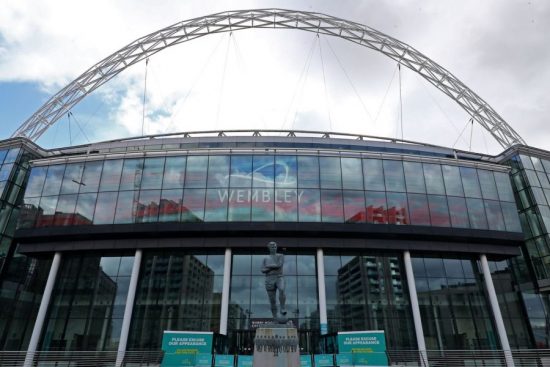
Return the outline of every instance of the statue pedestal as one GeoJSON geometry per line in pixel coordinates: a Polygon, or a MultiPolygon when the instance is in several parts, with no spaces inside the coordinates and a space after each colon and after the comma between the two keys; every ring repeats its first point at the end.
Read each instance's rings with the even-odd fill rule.
{"type": "Polygon", "coordinates": [[[256,330],[256,335],[254,341],[253,367],[300,367],[300,355],[298,343],[298,336],[297,329],[286,325],[276,324],[266,325],[256,330]]]}

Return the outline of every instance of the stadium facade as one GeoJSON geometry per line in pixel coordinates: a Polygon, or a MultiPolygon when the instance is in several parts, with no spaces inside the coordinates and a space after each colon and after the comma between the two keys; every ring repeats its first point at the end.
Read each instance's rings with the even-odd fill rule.
{"type": "Polygon", "coordinates": [[[548,319],[550,199],[550,152],[516,145],[496,157],[433,146],[326,134],[222,134],[221,133],[128,139],[46,151],[22,137],[1,141],[2,241],[0,345],[3,350],[27,350],[34,329],[40,351],[117,350],[122,339],[128,350],[159,350],[163,330],[214,331],[228,336],[229,353],[250,353],[254,329],[271,316],[260,269],[267,241],[276,240],[284,251],[288,315],[299,329],[302,353],[319,353],[321,335],[336,331],[385,330],[389,350],[417,349],[421,337],[427,349],[503,349],[503,337],[498,328],[502,323],[511,349],[549,347],[548,319]],[[496,290],[497,303],[491,303],[491,291],[496,290]]]}

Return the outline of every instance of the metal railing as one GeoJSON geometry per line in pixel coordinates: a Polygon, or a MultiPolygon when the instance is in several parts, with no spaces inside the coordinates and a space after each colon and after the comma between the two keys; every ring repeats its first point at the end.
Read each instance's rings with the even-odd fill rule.
{"type": "MultiPolygon", "coordinates": [[[[505,352],[501,350],[426,350],[428,365],[422,363],[421,353],[415,350],[391,350],[386,353],[389,366],[426,367],[495,367],[506,366],[505,352]]],[[[28,354],[24,351],[0,351],[0,366],[7,367],[111,367],[116,365],[117,351],[92,351],[36,352],[33,358],[27,358],[27,362],[33,361],[25,366],[25,360],[28,354]]],[[[550,349],[532,349],[528,350],[511,350],[515,367],[545,367],[550,366],[550,349]]],[[[127,351],[124,356],[121,366],[128,367],[157,367],[161,365],[164,353],[160,351],[127,351]]]]}

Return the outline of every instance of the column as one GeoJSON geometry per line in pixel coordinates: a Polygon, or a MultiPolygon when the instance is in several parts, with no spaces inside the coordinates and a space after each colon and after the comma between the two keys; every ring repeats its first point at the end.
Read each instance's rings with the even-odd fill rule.
{"type": "Polygon", "coordinates": [[[408,251],[404,251],[404,261],[408,286],[409,290],[411,306],[413,317],[417,342],[417,346],[419,351],[421,366],[429,366],[428,362],[426,349],[423,328],[419,307],[415,281],[410,252],[408,251]]]}
{"type": "Polygon", "coordinates": [[[480,259],[485,283],[491,306],[500,341],[504,354],[507,367],[514,367],[514,363],[512,354],[504,324],[498,301],[486,255],[481,253],[480,259]]]}
{"type": "Polygon", "coordinates": [[[33,365],[34,357],[42,331],[47,311],[50,301],[54,286],[61,260],[61,252],[55,252],[52,263],[46,284],[41,301],[31,337],[27,351],[24,364],[25,367],[29,367],[33,365]]]}
{"type": "Polygon", "coordinates": [[[224,265],[224,269],[223,282],[221,303],[220,324],[220,334],[227,335],[228,320],[229,302],[230,283],[232,254],[231,248],[226,248],[225,252],[224,265]]]}
{"type": "Polygon", "coordinates": [[[320,327],[321,335],[324,335],[328,333],[328,320],[327,316],[326,295],[325,277],[324,264],[324,256],[323,249],[319,248],[316,253],[317,263],[317,273],[318,287],[319,301],[320,323],[320,327]]]}
{"type": "Polygon", "coordinates": [[[135,253],[134,260],[125,308],[118,349],[116,361],[116,366],[119,367],[122,365],[126,351],[129,332],[135,298],[136,291],[142,257],[142,249],[137,249],[135,253]]]}

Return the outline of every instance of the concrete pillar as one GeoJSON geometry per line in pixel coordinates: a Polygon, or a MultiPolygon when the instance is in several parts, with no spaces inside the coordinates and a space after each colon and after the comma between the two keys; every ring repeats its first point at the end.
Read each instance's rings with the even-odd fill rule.
{"type": "Polygon", "coordinates": [[[509,342],[503,320],[498,301],[486,255],[481,253],[480,259],[485,284],[489,298],[497,330],[505,358],[506,366],[509,367],[514,367],[514,363],[509,342]]]}
{"type": "Polygon", "coordinates": [[[120,336],[117,356],[116,361],[116,366],[119,367],[122,365],[126,351],[131,321],[135,298],[136,291],[142,257],[142,249],[137,249],[135,253],[134,260],[125,308],[120,336]]]}
{"type": "Polygon", "coordinates": [[[328,322],[326,300],[325,272],[324,269],[324,256],[323,249],[319,248],[316,253],[317,261],[317,273],[318,287],[319,301],[320,323],[320,330],[322,336],[328,333],[328,322]]]}
{"type": "Polygon", "coordinates": [[[29,367],[33,365],[34,357],[42,331],[47,311],[55,283],[61,260],[61,252],[55,252],[52,263],[46,284],[41,301],[31,337],[27,351],[24,364],[25,367],[29,367]]]}
{"type": "Polygon", "coordinates": [[[421,365],[422,366],[429,366],[428,362],[425,341],[421,317],[419,307],[415,281],[411,258],[410,251],[404,251],[404,261],[409,292],[415,330],[421,365]]]}
{"type": "Polygon", "coordinates": [[[224,265],[224,269],[223,282],[221,303],[220,324],[220,334],[227,335],[228,322],[230,283],[231,271],[232,253],[231,248],[226,248],[225,252],[224,265]]]}

